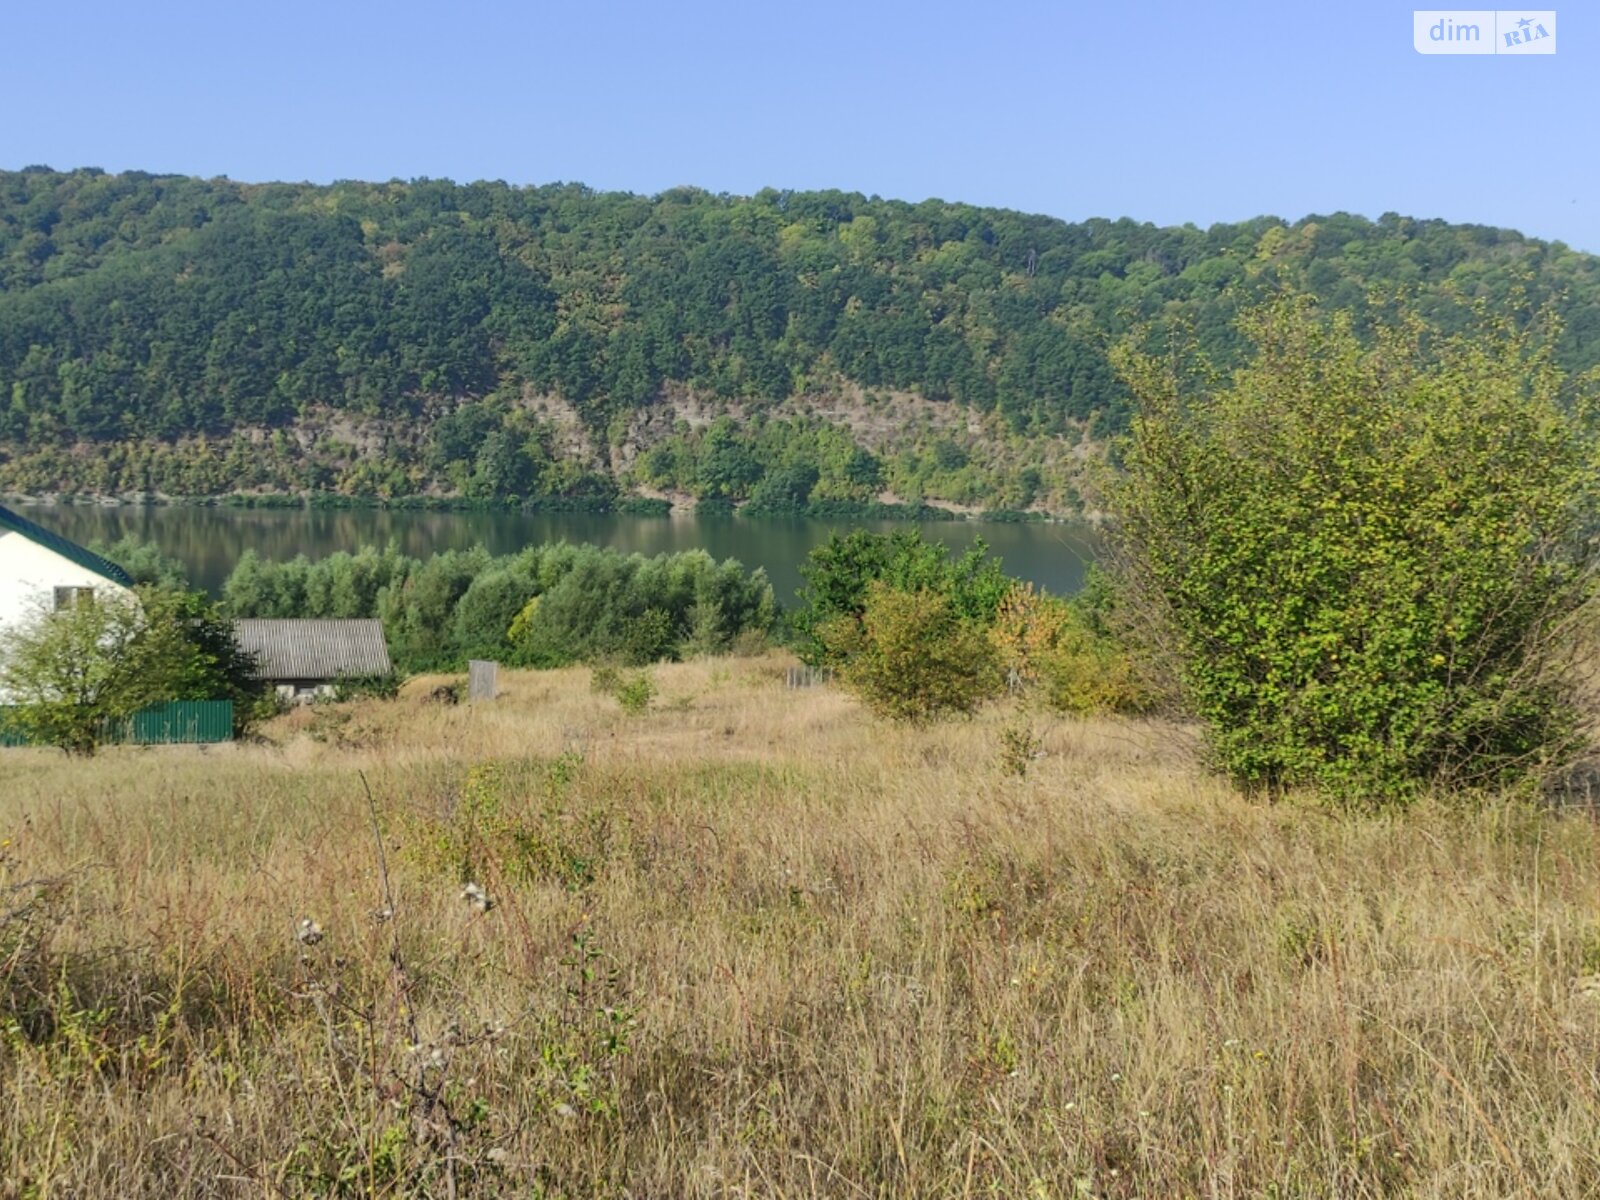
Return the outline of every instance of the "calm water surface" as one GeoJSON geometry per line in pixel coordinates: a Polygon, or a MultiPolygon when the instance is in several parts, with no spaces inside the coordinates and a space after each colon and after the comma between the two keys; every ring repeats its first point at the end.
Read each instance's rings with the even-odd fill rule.
{"type": "MultiPolygon", "coordinates": [[[[833,533],[857,527],[851,523],[804,519],[676,516],[664,517],[582,514],[444,513],[379,510],[320,511],[171,507],[73,507],[30,508],[27,515],[81,543],[131,535],[153,542],[187,565],[192,583],[216,593],[241,553],[252,548],[266,559],[287,559],[302,553],[313,558],[393,541],[406,553],[419,556],[482,544],[495,554],[511,553],[529,545],[561,540],[592,543],[647,555],[702,547],[717,559],[733,558],[752,568],[765,567],[780,600],[789,604],[802,581],[797,570],[809,551],[833,533]]],[[[981,536],[1010,573],[1060,595],[1077,591],[1099,544],[1090,527],[1071,524],[1001,524],[969,521],[917,523],[924,537],[942,541],[959,553],[981,536]]],[[[859,525],[882,533],[911,527],[904,522],[863,522],[859,525]]]]}

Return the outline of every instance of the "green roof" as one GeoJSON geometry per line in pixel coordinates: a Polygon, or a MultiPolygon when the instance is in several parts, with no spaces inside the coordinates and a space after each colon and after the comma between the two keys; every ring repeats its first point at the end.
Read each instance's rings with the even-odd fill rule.
{"type": "Polygon", "coordinates": [[[15,532],[88,570],[124,587],[132,587],[134,582],[130,575],[120,566],[28,520],[12,510],[0,505],[0,531],[7,530],[15,532]]]}

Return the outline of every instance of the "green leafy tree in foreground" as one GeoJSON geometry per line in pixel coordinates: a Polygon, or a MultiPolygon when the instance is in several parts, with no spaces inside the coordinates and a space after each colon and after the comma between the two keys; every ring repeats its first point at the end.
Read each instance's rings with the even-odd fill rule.
{"type": "Polygon", "coordinates": [[[1363,345],[1346,314],[1326,314],[1304,296],[1287,296],[1246,314],[1239,323],[1255,357],[1222,383],[1193,388],[1175,363],[1124,352],[1119,364],[1139,401],[1122,482],[1115,496],[1130,606],[1169,654],[1191,709],[1205,721],[1218,766],[1248,789],[1312,786],[1345,801],[1370,803],[1407,798],[1430,784],[1487,788],[1537,783],[1582,745],[1581,717],[1573,699],[1574,624],[1594,593],[1595,450],[1549,351],[1557,332],[1480,315],[1480,332],[1440,338],[1404,313],[1363,345]]]}
{"type": "Polygon", "coordinates": [[[141,588],[137,599],[110,592],[57,612],[43,607],[29,620],[0,632],[0,687],[12,707],[6,721],[34,741],[56,746],[72,754],[93,755],[109,723],[128,718],[149,705],[180,699],[229,698],[224,677],[230,671],[240,673],[241,699],[247,667],[224,626],[203,610],[204,600],[184,593],[141,588]]]}

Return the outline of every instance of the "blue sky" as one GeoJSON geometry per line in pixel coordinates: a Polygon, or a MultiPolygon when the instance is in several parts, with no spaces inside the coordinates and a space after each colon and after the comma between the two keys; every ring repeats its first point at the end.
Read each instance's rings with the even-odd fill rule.
{"type": "Polygon", "coordinates": [[[6,68],[0,75],[0,166],[37,163],[229,176],[238,180],[443,177],[531,183],[565,180],[648,193],[684,183],[745,194],[766,186],[851,190],[913,200],[934,196],[1076,218],[1124,215],[1165,224],[1345,210],[1376,216],[1386,211],[1500,225],[1600,252],[1600,165],[1586,132],[1600,98],[1591,22],[1582,8],[1561,9],[1556,56],[1420,56],[1412,49],[1412,9],[1388,4],[1111,4],[976,2],[667,3],[344,0],[214,3],[74,3],[14,5],[5,16],[6,68]]]}

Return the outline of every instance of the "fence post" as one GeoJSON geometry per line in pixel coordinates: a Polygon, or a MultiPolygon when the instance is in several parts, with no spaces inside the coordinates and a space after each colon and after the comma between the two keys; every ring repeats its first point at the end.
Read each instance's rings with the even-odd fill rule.
{"type": "Polygon", "coordinates": [[[493,661],[477,660],[469,660],[469,687],[468,696],[469,700],[494,700],[497,694],[497,663],[493,661]]]}
{"type": "Polygon", "coordinates": [[[831,683],[833,678],[833,668],[819,668],[802,665],[798,667],[786,667],[785,672],[785,684],[791,690],[810,688],[831,683]]]}

